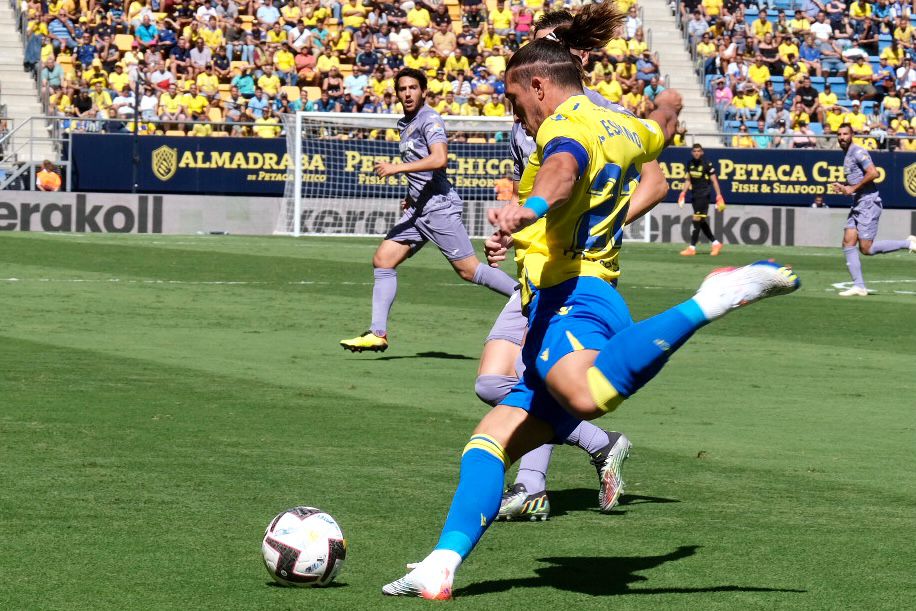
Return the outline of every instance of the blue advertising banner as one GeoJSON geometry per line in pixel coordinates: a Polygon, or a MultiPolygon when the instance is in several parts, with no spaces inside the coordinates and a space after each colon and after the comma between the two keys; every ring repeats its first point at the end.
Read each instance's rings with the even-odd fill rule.
{"type": "MultiPolygon", "coordinates": [[[[280,196],[292,167],[284,139],[143,136],[138,142],[137,192],[280,196]]],[[[842,151],[810,150],[753,150],[708,148],[705,156],[716,166],[725,201],[730,204],[808,206],[820,194],[831,208],[849,206],[852,199],[828,193],[830,183],[843,180],[842,151]]],[[[384,141],[316,139],[303,142],[303,197],[376,198],[402,198],[407,190],[403,175],[380,179],[373,173],[376,161],[399,161],[398,144],[384,141]]],[[[133,187],[133,137],[121,135],[74,134],[72,152],[75,191],[130,192],[133,187]]],[[[512,165],[506,143],[488,144],[450,143],[448,174],[464,200],[493,200],[495,181],[511,173],[512,165]]],[[[874,152],[872,156],[879,171],[878,185],[886,208],[916,208],[916,153],[874,152]]],[[[659,160],[671,186],[669,201],[674,201],[681,189],[691,153],[687,148],[666,149],[659,160]]]]}

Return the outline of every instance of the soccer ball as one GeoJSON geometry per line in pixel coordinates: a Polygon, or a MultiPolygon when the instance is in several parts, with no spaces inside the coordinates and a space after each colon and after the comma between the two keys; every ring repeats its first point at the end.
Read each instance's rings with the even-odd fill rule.
{"type": "Polygon", "coordinates": [[[298,506],[278,514],[268,525],[262,543],[262,553],[267,570],[276,581],[283,585],[305,587],[315,586],[322,587],[331,583],[341,569],[347,554],[347,544],[342,532],[334,518],[317,508],[298,506]]]}

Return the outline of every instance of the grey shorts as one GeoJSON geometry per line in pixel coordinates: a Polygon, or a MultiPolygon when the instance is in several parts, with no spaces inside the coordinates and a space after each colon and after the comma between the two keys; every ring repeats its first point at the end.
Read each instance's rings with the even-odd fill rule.
{"type": "Polygon", "coordinates": [[[453,192],[446,195],[435,195],[426,201],[422,211],[410,206],[406,209],[396,225],[388,232],[385,239],[408,244],[412,247],[411,256],[428,242],[432,241],[449,261],[461,260],[475,254],[466,229],[462,221],[463,207],[460,198],[453,192]]]}
{"type": "Polygon", "coordinates": [[[516,289],[498,316],[486,339],[487,342],[494,340],[505,340],[521,346],[523,341],[527,324],[527,318],[523,315],[520,290],[516,289]]]}
{"type": "Polygon", "coordinates": [[[857,230],[859,239],[868,240],[874,240],[877,236],[879,220],[883,209],[882,203],[879,195],[876,193],[863,196],[852,208],[849,213],[845,227],[857,230]]]}

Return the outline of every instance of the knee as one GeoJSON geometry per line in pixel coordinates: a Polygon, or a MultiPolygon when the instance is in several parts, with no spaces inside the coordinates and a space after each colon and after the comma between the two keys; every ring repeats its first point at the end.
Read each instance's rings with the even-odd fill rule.
{"type": "Polygon", "coordinates": [[[478,376],[475,382],[475,392],[479,399],[485,403],[492,406],[498,405],[508,394],[511,389],[519,380],[512,376],[489,374],[483,374],[478,376]]]}
{"type": "Polygon", "coordinates": [[[871,247],[870,243],[867,247],[863,246],[865,245],[859,244],[859,249],[860,253],[866,256],[872,256],[871,247]]]}
{"type": "Polygon", "coordinates": [[[473,282],[475,278],[476,273],[476,269],[471,269],[469,265],[465,267],[456,267],[455,270],[461,279],[468,282],[473,282]]]}

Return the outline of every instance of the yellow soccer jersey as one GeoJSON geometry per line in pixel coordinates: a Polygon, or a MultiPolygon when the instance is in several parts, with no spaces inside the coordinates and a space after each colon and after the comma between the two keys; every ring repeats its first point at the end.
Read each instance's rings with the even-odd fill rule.
{"type": "Polygon", "coordinates": [[[664,137],[657,123],[596,106],[583,95],[570,97],[541,125],[536,138],[537,146],[519,184],[520,203],[530,194],[538,168],[551,155],[560,152],[571,153],[579,163],[580,175],[567,202],[551,211],[538,223],[515,234],[516,259],[520,264],[523,287],[529,283],[538,288],[551,287],[576,276],[594,276],[610,281],[619,276],[618,255],[620,244],[617,234],[626,220],[629,200],[643,163],[655,159],[664,147],[664,137]],[[536,227],[544,222],[544,230],[539,236],[536,227]]]}

